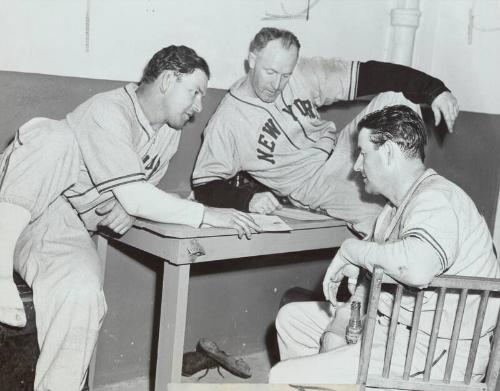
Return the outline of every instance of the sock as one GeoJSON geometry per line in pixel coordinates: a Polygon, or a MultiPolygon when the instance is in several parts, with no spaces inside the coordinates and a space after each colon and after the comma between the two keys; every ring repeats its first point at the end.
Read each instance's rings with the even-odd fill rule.
{"type": "Polygon", "coordinates": [[[26,317],[23,304],[13,279],[13,263],[15,246],[20,235],[31,219],[31,213],[26,209],[16,205],[4,202],[0,202],[0,323],[4,323],[11,326],[22,327],[26,326],[26,317]]]}

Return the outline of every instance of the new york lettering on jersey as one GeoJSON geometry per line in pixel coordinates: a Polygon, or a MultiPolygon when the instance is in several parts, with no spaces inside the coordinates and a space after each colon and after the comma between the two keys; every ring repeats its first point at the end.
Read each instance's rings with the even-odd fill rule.
{"type": "MultiPolygon", "coordinates": [[[[283,135],[273,117],[269,117],[262,127],[257,141],[258,145],[256,149],[257,153],[257,159],[266,161],[274,165],[275,164],[274,153],[279,136],[283,135]]],[[[314,143],[314,141],[307,136],[305,126],[307,121],[304,121],[305,118],[318,119],[319,117],[312,103],[309,99],[302,100],[297,98],[293,103],[288,105],[284,103],[283,107],[281,110],[289,116],[295,123],[293,127],[299,126],[304,136],[314,143]],[[297,110],[302,119],[294,112],[297,110]],[[297,108],[294,110],[293,107],[297,108]]],[[[299,149],[294,142],[295,141],[287,137],[289,142],[297,149],[299,149]]],[[[292,131],[288,133],[293,137],[294,132],[292,131]]],[[[288,130],[285,122],[284,127],[288,130]]]]}

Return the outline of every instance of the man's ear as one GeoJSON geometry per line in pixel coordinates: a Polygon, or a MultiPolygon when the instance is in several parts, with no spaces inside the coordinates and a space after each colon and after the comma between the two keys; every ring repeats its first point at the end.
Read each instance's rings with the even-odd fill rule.
{"type": "Polygon", "coordinates": [[[256,60],[256,54],[252,52],[249,52],[248,57],[248,65],[250,69],[254,69],[256,60]]]}
{"type": "Polygon", "coordinates": [[[173,70],[166,70],[162,72],[162,73],[159,77],[159,88],[161,93],[164,94],[175,80],[177,76],[173,70]]]}
{"type": "Polygon", "coordinates": [[[390,166],[390,165],[394,164],[396,158],[400,152],[401,152],[399,147],[397,144],[390,140],[389,140],[385,142],[383,146],[385,150],[384,151],[384,156],[388,165],[390,166]]]}

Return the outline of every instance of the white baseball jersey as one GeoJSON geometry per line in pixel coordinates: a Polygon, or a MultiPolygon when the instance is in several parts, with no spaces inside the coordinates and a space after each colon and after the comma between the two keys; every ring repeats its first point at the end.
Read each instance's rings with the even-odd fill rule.
{"type": "MultiPolygon", "coordinates": [[[[409,254],[409,241],[416,240],[434,249],[434,261],[439,263],[442,275],[486,277],[496,278],[500,277],[499,264],[494,254],[492,239],[484,219],[479,213],[473,202],[461,188],[439,175],[433,169],[428,169],[416,182],[400,206],[396,208],[391,204],[387,204],[376,222],[374,234],[374,243],[365,244],[371,249],[359,250],[364,252],[366,257],[389,260],[397,258],[404,259],[409,257],[411,262],[418,262],[419,254],[409,254]],[[391,242],[390,246],[384,245],[391,242]]],[[[458,293],[447,293],[439,335],[443,338],[450,338],[458,302],[458,293]]],[[[471,339],[480,298],[477,294],[467,300],[460,335],[460,339],[471,339]]],[[[425,293],[419,329],[430,335],[437,296],[436,292],[425,293]]],[[[492,330],[496,324],[499,302],[498,298],[490,298],[490,307],[485,316],[482,335],[492,330]]],[[[415,295],[403,296],[399,322],[411,326],[415,295]]],[[[393,295],[386,292],[381,295],[380,311],[386,315],[391,317],[393,295]]]]}
{"type": "MultiPolygon", "coordinates": [[[[80,105],[66,117],[66,122],[74,133],[79,145],[82,159],[78,182],[64,193],[89,229],[95,229],[95,224],[100,218],[93,211],[96,206],[113,197],[111,190],[121,185],[138,181],[147,181],[156,185],[166,172],[170,160],[177,150],[181,132],[166,125],[155,131],[151,127],[140,106],[135,92],[137,85],[130,83],[124,87],[96,95],[80,105]]],[[[192,208],[186,209],[186,223],[197,227],[201,222],[203,205],[193,203],[192,208]]]]}
{"type": "MultiPolygon", "coordinates": [[[[219,179],[229,179],[240,171],[246,171],[259,181],[282,195],[289,195],[313,179],[316,173],[329,157],[337,141],[337,131],[333,122],[322,120],[316,108],[340,100],[350,100],[355,98],[359,63],[319,58],[300,59],[287,85],[275,102],[266,103],[257,98],[244,95],[241,88],[244,78],[238,81],[224,98],[206,128],[204,134],[204,140],[193,175],[193,182],[195,186],[219,179]]],[[[309,200],[299,200],[307,205],[309,200]]]]}

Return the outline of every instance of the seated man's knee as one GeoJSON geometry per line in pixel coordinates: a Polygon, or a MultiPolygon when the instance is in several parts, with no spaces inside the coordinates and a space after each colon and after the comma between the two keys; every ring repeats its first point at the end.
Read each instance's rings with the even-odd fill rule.
{"type": "Polygon", "coordinates": [[[289,383],[288,378],[290,377],[286,375],[286,361],[281,361],[272,367],[270,370],[268,378],[268,382],[272,384],[280,384],[289,383]]]}
{"type": "Polygon", "coordinates": [[[281,330],[287,329],[290,325],[294,323],[294,319],[298,312],[297,304],[292,302],[285,305],[280,309],[276,317],[275,326],[278,332],[281,330]]]}

